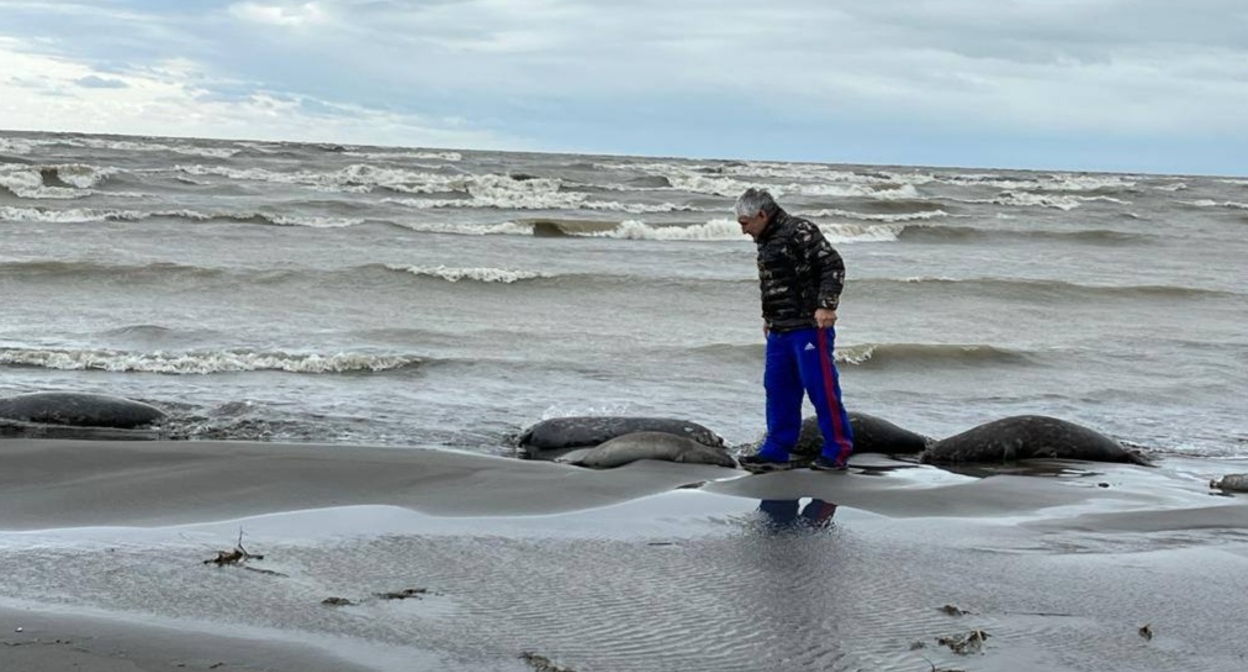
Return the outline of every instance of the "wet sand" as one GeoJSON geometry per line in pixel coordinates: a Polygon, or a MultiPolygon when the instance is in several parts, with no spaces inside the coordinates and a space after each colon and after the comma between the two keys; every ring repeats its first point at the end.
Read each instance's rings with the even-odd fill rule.
{"type": "Polygon", "coordinates": [[[1248,614],[1240,606],[1248,592],[1248,497],[1217,497],[1208,490],[1209,477],[1247,469],[1242,463],[1169,459],[1159,468],[1079,463],[1037,463],[1029,472],[971,476],[864,455],[848,475],[799,471],[759,476],[720,467],[644,462],[606,471],[433,449],[214,442],[103,442],[0,440],[0,670],[528,670],[519,654],[532,651],[574,670],[999,670],[1237,670],[1248,669],[1248,614]],[[989,634],[982,651],[960,656],[937,640],[978,630],[989,634]],[[246,550],[266,557],[223,568],[203,562],[233,548],[241,536],[246,550]],[[940,609],[947,604],[971,612],[957,617],[940,609]],[[418,588],[407,600],[381,596],[418,588]]]}

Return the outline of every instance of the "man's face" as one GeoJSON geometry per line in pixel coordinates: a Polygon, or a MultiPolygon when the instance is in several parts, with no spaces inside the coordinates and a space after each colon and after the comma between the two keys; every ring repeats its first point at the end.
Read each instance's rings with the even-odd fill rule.
{"type": "Polygon", "coordinates": [[[752,216],[739,216],[737,220],[741,228],[743,233],[749,235],[756,240],[765,228],[767,223],[766,215],[761,210],[752,216]]]}

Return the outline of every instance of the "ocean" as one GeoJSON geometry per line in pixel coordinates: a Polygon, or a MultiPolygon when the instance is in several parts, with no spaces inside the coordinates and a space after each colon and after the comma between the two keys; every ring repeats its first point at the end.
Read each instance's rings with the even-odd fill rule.
{"type": "Polygon", "coordinates": [[[706,159],[519,153],[0,131],[0,394],[79,390],[147,400],[172,414],[166,431],[177,438],[446,447],[493,454],[510,454],[512,436],[544,418],[586,414],[657,415],[699,421],[735,445],[755,441],[763,434],[762,336],[754,246],[734,222],[731,203],[747,187],[767,187],[789,211],[814,220],[844,258],[848,275],[838,322],[837,358],[846,405],[938,439],[1011,414],[1046,414],[1077,422],[1148,450],[1214,458],[1248,455],[1248,425],[1241,410],[1248,383],[1248,178],[822,164],[706,159]]]}

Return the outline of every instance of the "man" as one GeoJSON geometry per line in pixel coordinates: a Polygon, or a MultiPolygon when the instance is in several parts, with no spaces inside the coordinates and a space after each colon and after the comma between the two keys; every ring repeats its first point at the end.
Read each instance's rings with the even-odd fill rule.
{"type": "Polygon", "coordinates": [[[764,379],[766,398],[767,436],[756,454],[740,459],[741,467],[758,474],[790,468],[789,454],[800,435],[804,397],[808,395],[815,409],[823,440],[821,454],[810,465],[815,470],[844,470],[852,450],[852,430],[841,397],[838,374],[833,358],[836,315],[845,275],[843,260],[814,223],[785,213],[767,191],[750,188],[739,197],[734,208],[741,230],[756,240],[766,347],[764,379]]]}

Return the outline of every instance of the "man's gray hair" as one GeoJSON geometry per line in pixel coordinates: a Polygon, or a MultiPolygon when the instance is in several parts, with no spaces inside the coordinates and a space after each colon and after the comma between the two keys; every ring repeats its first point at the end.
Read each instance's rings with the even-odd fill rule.
{"type": "Polygon", "coordinates": [[[762,211],[769,220],[780,208],[770,193],[764,189],[749,188],[736,200],[734,211],[738,218],[745,217],[753,217],[762,211]]]}

